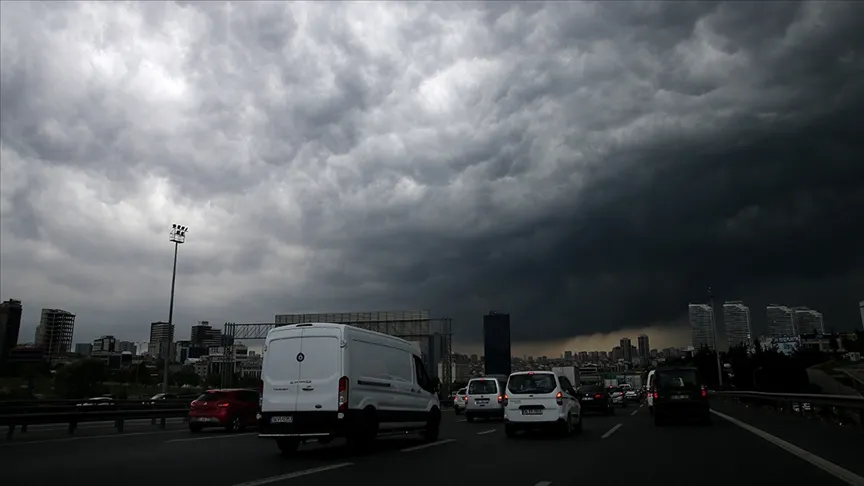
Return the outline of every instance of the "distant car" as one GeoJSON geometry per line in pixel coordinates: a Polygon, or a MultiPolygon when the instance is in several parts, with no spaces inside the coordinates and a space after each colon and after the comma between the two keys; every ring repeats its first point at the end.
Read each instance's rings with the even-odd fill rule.
{"type": "Polygon", "coordinates": [[[707,388],[700,383],[697,369],[693,367],[670,367],[656,370],[653,392],[654,425],[663,425],[667,422],[674,419],[697,419],[703,423],[709,424],[711,419],[707,388]]]}
{"type": "Polygon", "coordinates": [[[651,370],[648,375],[647,380],[645,387],[647,392],[646,401],[650,415],[654,413],[654,407],[653,392],[656,374],[656,370],[651,370]]]}
{"type": "Polygon", "coordinates": [[[506,386],[503,402],[505,413],[505,433],[508,438],[514,438],[518,432],[542,429],[554,429],[562,435],[568,435],[582,430],[582,410],[575,391],[567,378],[548,371],[530,371],[511,374],[506,386]]]}
{"type": "Polygon", "coordinates": [[[586,385],[577,390],[577,397],[580,402],[581,406],[583,412],[598,412],[610,415],[614,415],[615,411],[613,403],[607,389],[602,386],[596,385],[586,385]]]}
{"type": "Polygon", "coordinates": [[[614,405],[620,405],[626,409],[627,404],[624,398],[624,392],[617,388],[610,388],[609,391],[609,395],[614,405]]]}
{"type": "Polygon", "coordinates": [[[259,403],[259,392],[255,390],[243,389],[214,389],[205,392],[190,404],[189,421],[189,429],[193,432],[199,432],[206,427],[221,427],[230,432],[237,432],[248,426],[256,425],[259,403]]]}
{"type": "Polygon", "coordinates": [[[460,388],[456,393],[453,398],[453,404],[455,414],[460,414],[466,409],[467,395],[467,388],[460,388]]]}
{"type": "Polygon", "coordinates": [[[624,392],[624,401],[639,402],[640,400],[640,396],[638,391],[633,389],[629,389],[624,392]]]}
{"type": "Polygon", "coordinates": [[[142,401],[142,404],[149,405],[154,405],[156,402],[166,400],[175,400],[179,399],[179,395],[168,393],[159,393],[151,397],[149,400],[142,401]]]}
{"type": "Polygon", "coordinates": [[[104,406],[109,406],[114,404],[115,400],[112,396],[102,396],[89,398],[85,401],[75,405],[79,407],[104,406]]]}

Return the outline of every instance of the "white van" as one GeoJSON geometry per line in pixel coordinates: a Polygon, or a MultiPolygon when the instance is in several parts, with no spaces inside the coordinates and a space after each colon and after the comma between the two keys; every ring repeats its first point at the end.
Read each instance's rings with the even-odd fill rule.
{"type": "Polygon", "coordinates": [[[403,339],[343,324],[321,323],[305,323],[274,328],[268,332],[264,347],[261,407],[259,422],[259,437],[275,439],[280,450],[286,454],[295,451],[301,442],[312,439],[325,443],[337,437],[346,437],[351,446],[364,446],[377,435],[419,431],[427,441],[437,441],[441,417],[437,392],[414,345],[403,339]]]}
{"type": "Polygon", "coordinates": [[[466,422],[473,422],[475,418],[503,418],[504,414],[503,401],[507,380],[507,376],[498,376],[496,375],[470,379],[467,386],[467,399],[465,403],[466,422]]]}
{"type": "Polygon", "coordinates": [[[529,371],[510,374],[504,398],[504,413],[505,433],[508,438],[514,437],[518,432],[540,429],[554,429],[564,436],[582,430],[582,410],[575,391],[567,377],[548,371],[529,371]]]}
{"type": "Polygon", "coordinates": [[[656,370],[651,370],[647,377],[647,383],[646,387],[647,391],[647,396],[646,400],[648,406],[649,414],[653,414],[654,408],[654,396],[655,376],[656,370]]]}

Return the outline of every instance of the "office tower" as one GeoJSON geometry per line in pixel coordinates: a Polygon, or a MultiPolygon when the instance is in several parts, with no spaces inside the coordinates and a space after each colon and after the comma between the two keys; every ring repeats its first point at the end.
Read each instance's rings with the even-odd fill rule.
{"type": "Polygon", "coordinates": [[[632,352],[631,348],[632,346],[630,338],[625,337],[620,339],[619,344],[622,353],[621,357],[623,358],[625,362],[632,362],[632,352]]]}
{"type": "Polygon", "coordinates": [[[689,304],[688,311],[689,321],[692,333],[692,344],[695,349],[706,347],[710,350],[716,350],[714,338],[714,315],[712,307],[706,304],[689,304]]]}
{"type": "Polygon", "coordinates": [[[169,323],[160,321],[151,323],[150,339],[148,349],[150,355],[152,356],[171,359],[171,349],[174,338],[174,325],[169,323]]]}
{"type": "Polygon", "coordinates": [[[91,353],[113,353],[117,351],[116,349],[117,339],[113,336],[108,335],[106,336],[102,336],[94,340],[92,344],[91,353]]]}
{"type": "Polygon", "coordinates": [[[743,345],[748,346],[751,342],[752,334],[750,314],[750,309],[740,301],[730,301],[723,304],[724,314],[724,323],[726,339],[729,347],[743,345]]]}
{"type": "Polygon", "coordinates": [[[37,327],[35,341],[36,346],[44,349],[44,356],[49,362],[60,358],[71,352],[75,321],[75,314],[61,309],[53,309],[43,308],[41,312],[40,323],[37,327]]]}
{"type": "Polygon", "coordinates": [[[21,301],[11,299],[0,304],[0,363],[4,362],[12,349],[16,346],[19,338],[21,319],[23,308],[21,301]]]}
{"type": "Polygon", "coordinates": [[[485,372],[488,375],[492,374],[507,375],[511,374],[511,353],[510,330],[510,315],[505,313],[500,313],[493,311],[483,317],[485,372]]]}
{"type": "Polygon", "coordinates": [[[771,304],[766,307],[766,313],[768,332],[769,337],[782,337],[799,336],[794,317],[794,310],[787,306],[771,304]]]}
{"type": "Polygon", "coordinates": [[[638,349],[638,357],[646,361],[650,356],[649,338],[645,333],[637,337],[638,349]]]}
{"type": "Polygon", "coordinates": [[[794,310],[794,321],[799,333],[802,334],[825,334],[823,315],[819,312],[805,307],[796,307],[794,310]]]}

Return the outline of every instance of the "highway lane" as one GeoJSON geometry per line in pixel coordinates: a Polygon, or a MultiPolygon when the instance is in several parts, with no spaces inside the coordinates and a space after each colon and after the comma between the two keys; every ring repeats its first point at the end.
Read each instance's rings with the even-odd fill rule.
{"type": "Polygon", "coordinates": [[[566,439],[543,436],[507,439],[500,421],[465,423],[464,417],[445,412],[440,441],[428,446],[415,437],[379,439],[368,454],[353,455],[340,445],[302,447],[295,457],[281,457],[272,441],[258,439],[253,432],[233,435],[218,431],[193,434],[186,431],[166,431],[101,439],[0,444],[0,481],[6,484],[38,484],[57,481],[72,485],[122,481],[126,484],[152,484],[154,472],[171,484],[202,482],[212,486],[259,486],[265,484],[300,486],[323,486],[349,483],[382,486],[439,486],[456,480],[469,484],[480,480],[504,485],[547,486],[575,485],[589,481],[604,484],[621,475],[620,482],[665,485],[696,481],[701,485],[755,484],[780,482],[826,486],[848,484],[742,428],[718,417],[710,427],[687,425],[655,427],[645,408],[617,409],[617,416],[585,416],[583,433],[566,439]]]}

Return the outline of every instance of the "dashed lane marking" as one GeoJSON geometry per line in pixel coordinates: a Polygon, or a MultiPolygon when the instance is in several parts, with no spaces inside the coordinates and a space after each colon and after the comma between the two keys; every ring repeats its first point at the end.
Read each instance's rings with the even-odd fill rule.
{"type": "Polygon", "coordinates": [[[458,422],[465,422],[468,420],[466,419],[462,419],[458,420],[458,422]]]}
{"type": "Polygon", "coordinates": [[[176,439],[168,440],[164,442],[168,443],[185,442],[193,441],[236,438],[258,434],[254,432],[249,432],[251,433],[231,434],[213,435],[201,437],[196,437],[176,439]]]}
{"type": "Polygon", "coordinates": [[[259,479],[234,485],[235,486],[257,486],[296,478],[309,475],[346,467],[354,465],[351,463],[341,463],[338,464],[309,469],[290,473],[282,475],[259,479]]]}
{"type": "Polygon", "coordinates": [[[712,410],[712,413],[768,441],[794,455],[806,461],[832,475],[852,486],[864,486],[864,478],[835,464],[766,432],[728,415],[712,410]]]}
{"type": "Polygon", "coordinates": [[[630,415],[631,416],[632,416],[636,415],[639,411],[639,409],[637,409],[633,411],[630,415]]]}
{"type": "Polygon", "coordinates": [[[607,438],[616,432],[622,425],[624,424],[620,423],[613,427],[601,436],[601,439],[605,439],[607,438]]]}
{"type": "Polygon", "coordinates": [[[479,432],[478,431],[476,435],[483,435],[493,433],[497,431],[497,429],[492,429],[488,430],[479,432]]]}
{"type": "Polygon", "coordinates": [[[441,440],[434,442],[420,445],[401,449],[401,452],[410,452],[424,449],[437,446],[442,445],[453,442],[457,439],[444,439],[446,440],[441,440]]]}

